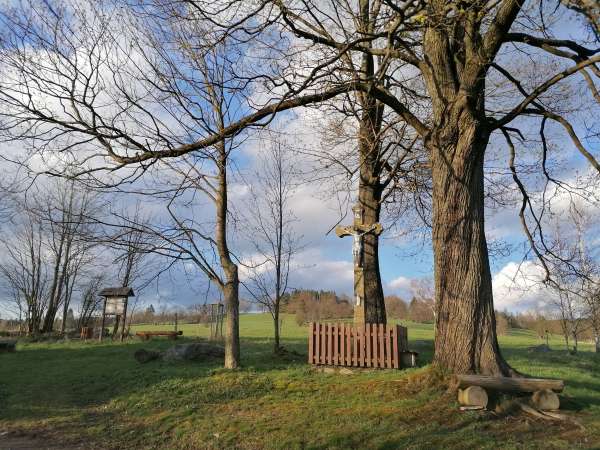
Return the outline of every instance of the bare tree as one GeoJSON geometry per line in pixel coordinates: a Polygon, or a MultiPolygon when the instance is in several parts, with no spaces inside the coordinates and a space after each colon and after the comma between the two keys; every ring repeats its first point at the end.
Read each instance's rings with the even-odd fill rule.
{"type": "Polygon", "coordinates": [[[434,331],[437,320],[437,307],[435,301],[434,281],[430,278],[411,279],[410,289],[414,298],[426,305],[430,309],[434,319],[434,331]]]}
{"type": "MultiPolygon", "coordinates": [[[[585,33],[571,40],[561,37],[561,22],[544,20],[552,5],[534,1],[508,0],[463,4],[438,0],[405,2],[360,0],[358,10],[342,0],[285,2],[279,0],[251,3],[223,0],[143,3],[135,10],[170,23],[179,18],[202,28],[202,42],[234,40],[234,50],[226,55],[245,55],[251,41],[257,62],[247,58],[228,74],[239,83],[226,98],[240,108],[218,127],[205,126],[201,96],[208,90],[199,81],[188,100],[179,103],[181,87],[190,81],[192,72],[156,72],[156,64],[141,64],[139,56],[163,52],[178,61],[171,69],[181,66],[185,56],[201,54],[202,46],[191,40],[184,46],[168,46],[174,41],[163,35],[149,46],[119,29],[125,20],[113,20],[111,13],[126,15],[127,8],[99,11],[95,3],[76,11],[19,3],[16,7],[4,6],[0,20],[5,22],[2,51],[3,70],[0,86],[3,128],[7,137],[30,143],[35,154],[60,152],[64,159],[88,163],[76,175],[88,178],[107,167],[111,169],[132,165],[126,177],[133,178],[161,161],[195,154],[272,119],[274,113],[299,106],[320,103],[351,91],[367,92],[394,111],[417,135],[427,151],[432,177],[432,225],[437,309],[435,363],[454,371],[509,375],[513,372],[501,355],[496,336],[488,247],[484,226],[485,210],[484,160],[491,141],[506,140],[510,172],[523,198],[520,218],[534,252],[544,262],[546,249],[527,185],[522,183],[515,142],[517,136],[527,153],[533,144],[519,128],[533,122],[540,123],[539,142],[547,143],[546,123],[562,127],[573,146],[599,173],[600,164],[579,136],[581,131],[571,111],[597,111],[598,51],[585,33]],[[370,82],[386,75],[378,64],[366,83],[341,67],[342,59],[351,49],[411,67],[390,74],[384,83],[370,82]],[[379,8],[385,13],[367,30],[352,25],[354,16],[379,8]],[[592,95],[568,95],[577,79],[592,95]],[[183,127],[165,123],[166,118],[185,118],[183,127]],[[130,69],[134,49],[137,70],[130,69]],[[157,114],[155,104],[166,114],[157,114]],[[300,53],[304,46],[312,51],[300,53]]],[[[554,16],[583,18],[597,31],[597,14],[577,1],[558,5],[554,16]]],[[[538,170],[552,186],[562,175],[547,172],[548,146],[542,145],[543,156],[537,162],[538,170]]],[[[138,27],[136,31],[161,31],[162,27],[138,27]]],[[[225,256],[223,267],[233,275],[233,269],[225,256]]],[[[60,164],[50,170],[61,175],[60,164]]],[[[596,135],[593,124],[586,132],[596,135]]]]}
{"type": "Polygon", "coordinates": [[[98,311],[102,302],[101,298],[98,296],[101,286],[104,281],[104,275],[102,274],[91,276],[88,281],[84,286],[82,292],[78,316],[77,328],[90,327],[91,325],[92,318],[98,311]]]}
{"type": "Polygon", "coordinates": [[[600,283],[597,279],[595,289],[588,293],[585,300],[587,305],[588,311],[588,315],[593,333],[595,348],[596,353],[600,353],[600,283]]]}
{"type": "Polygon", "coordinates": [[[18,311],[19,318],[26,322],[28,334],[34,334],[39,332],[47,306],[47,284],[49,280],[45,255],[43,225],[37,216],[28,212],[19,224],[12,224],[17,229],[11,233],[4,232],[1,241],[5,255],[0,265],[0,272],[3,282],[4,291],[13,301],[18,311]]]}
{"type": "Polygon", "coordinates": [[[552,274],[552,280],[548,284],[555,295],[554,304],[561,327],[567,349],[574,353],[578,352],[578,343],[580,335],[587,327],[591,328],[597,346],[599,333],[598,322],[598,283],[600,272],[600,267],[598,263],[598,244],[594,245],[596,224],[592,219],[592,215],[575,202],[571,201],[567,214],[561,214],[556,217],[554,235],[553,252],[557,255],[557,259],[550,267],[552,274]],[[566,225],[564,215],[570,219],[566,225]],[[592,244],[587,243],[591,236],[592,244]]]}
{"type": "Polygon", "coordinates": [[[62,319],[61,331],[63,332],[74,291],[79,277],[92,260],[90,252],[94,244],[89,241],[89,231],[85,219],[92,214],[93,198],[86,190],[77,191],[72,182],[60,181],[53,183],[44,183],[32,187],[27,195],[14,196],[13,201],[13,225],[18,230],[13,235],[7,226],[3,244],[9,256],[7,262],[3,267],[4,279],[12,286],[14,301],[23,302],[19,310],[24,310],[30,333],[45,332],[52,332],[58,311],[62,307],[62,319]]]}
{"type": "Polygon", "coordinates": [[[274,327],[274,353],[279,353],[282,349],[280,342],[280,313],[282,302],[287,291],[292,259],[301,248],[300,237],[294,231],[295,218],[290,208],[295,186],[294,161],[289,149],[278,139],[265,144],[256,164],[261,169],[253,175],[250,185],[251,198],[245,223],[248,242],[252,242],[255,254],[248,265],[247,279],[243,284],[255,302],[271,314],[274,327]]]}
{"type": "MultiPolygon", "coordinates": [[[[128,308],[127,298],[124,310],[130,312],[129,317],[133,317],[141,291],[154,277],[160,270],[153,271],[148,257],[151,253],[152,241],[156,239],[144,232],[142,228],[131,228],[129,224],[151,224],[151,219],[142,215],[141,204],[138,200],[132,214],[123,213],[118,215],[121,226],[117,225],[117,233],[112,235],[105,242],[117,251],[117,256],[114,261],[119,267],[117,276],[122,287],[132,287],[136,295],[135,303],[128,308]]],[[[129,334],[130,320],[128,325],[126,316],[116,315],[114,324],[115,336],[121,321],[120,341],[129,334]]]]}
{"type": "MultiPolygon", "coordinates": [[[[585,105],[570,105],[571,110],[598,107],[594,77],[598,78],[597,64],[600,60],[582,32],[579,40],[566,40],[553,37],[561,25],[549,24],[543,18],[548,12],[542,3],[511,0],[462,4],[443,1],[411,2],[375,1],[361,0],[357,9],[342,1],[315,2],[306,0],[297,3],[274,2],[290,32],[302,39],[311,41],[323,54],[340,56],[332,65],[340,66],[339,59],[351,48],[387,60],[392,59],[410,65],[410,69],[395,72],[383,84],[354,82],[355,89],[366,91],[396,112],[419,136],[428,152],[432,178],[432,226],[437,316],[436,322],[435,363],[455,371],[510,375],[512,371],[501,355],[496,336],[488,248],[484,227],[485,206],[484,156],[491,153],[487,144],[498,136],[505,137],[509,151],[509,167],[523,198],[521,219],[530,244],[540,259],[544,261],[546,249],[537,225],[539,217],[519,176],[512,136],[518,136],[527,148],[528,141],[516,120],[527,115],[542,124],[540,136],[544,143],[548,137],[542,125],[549,120],[563,127],[574,146],[595,169],[600,171],[600,164],[583,144],[571,122],[562,114],[561,101],[568,97],[557,95],[559,88],[567,89],[569,78],[578,73],[591,94],[585,105]],[[386,9],[382,19],[368,32],[352,28],[353,18],[379,8],[386,9]],[[538,71],[534,77],[513,68],[525,67],[535,60],[538,71]],[[537,34],[520,23],[520,18],[536,23],[537,34]],[[493,87],[507,88],[501,95],[493,87]],[[556,65],[546,63],[551,57],[556,65]]],[[[545,156],[539,160],[539,170],[551,185],[558,183],[559,175],[549,174],[545,156]]],[[[381,69],[372,73],[371,80],[387,77],[381,69]]],[[[559,6],[560,13],[567,17],[573,13],[559,6]]]]}
{"type": "MultiPolygon", "coordinates": [[[[47,190],[44,194],[36,196],[32,208],[35,213],[39,215],[45,228],[48,241],[48,250],[52,256],[51,279],[48,307],[40,331],[44,334],[53,330],[55,318],[62,304],[63,307],[63,319],[66,317],[75,285],[84,265],[93,261],[90,256],[90,252],[95,244],[90,240],[91,234],[90,225],[88,218],[93,216],[97,207],[94,195],[88,190],[76,185],[73,180],[59,180],[41,188],[47,190]]],[[[61,326],[63,333],[66,320],[63,321],[61,326]]]]}

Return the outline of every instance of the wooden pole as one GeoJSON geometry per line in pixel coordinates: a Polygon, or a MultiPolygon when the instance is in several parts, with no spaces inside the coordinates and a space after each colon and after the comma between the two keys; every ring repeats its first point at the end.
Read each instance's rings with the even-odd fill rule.
{"type": "Polygon", "coordinates": [[[101,326],[99,335],[99,339],[100,343],[102,341],[105,323],[106,305],[107,298],[106,297],[102,297],[104,298],[103,304],[102,315],[101,326]]]}
{"type": "Polygon", "coordinates": [[[128,303],[128,297],[125,297],[124,304],[121,332],[120,341],[122,342],[124,339],[125,332],[126,326],[127,313],[128,303]]]}

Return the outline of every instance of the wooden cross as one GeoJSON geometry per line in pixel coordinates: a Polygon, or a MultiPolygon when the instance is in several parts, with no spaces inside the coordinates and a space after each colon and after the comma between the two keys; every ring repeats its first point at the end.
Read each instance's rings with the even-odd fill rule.
{"type": "Polygon", "coordinates": [[[352,250],[354,265],[354,294],[355,298],[354,315],[354,320],[355,324],[364,324],[365,311],[364,298],[365,289],[363,271],[363,235],[370,233],[378,235],[384,230],[379,222],[368,226],[363,223],[363,208],[358,204],[352,208],[354,215],[354,223],[350,226],[337,226],[335,232],[338,237],[353,236],[353,246],[352,250]]]}

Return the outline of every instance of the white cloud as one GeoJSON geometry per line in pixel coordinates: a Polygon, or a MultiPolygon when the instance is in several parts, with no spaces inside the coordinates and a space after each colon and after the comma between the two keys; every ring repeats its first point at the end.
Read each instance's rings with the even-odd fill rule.
{"type": "Polygon", "coordinates": [[[542,267],[535,263],[530,261],[526,261],[521,263],[510,262],[494,275],[492,279],[494,300],[496,310],[507,310],[513,312],[523,312],[527,311],[534,312],[546,310],[549,308],[553,295],[551,291],[542,284],[544,277],[544,272],[542,267]]]}
{"type": "Polygon", "coordinates": [[[415,280],[416,279],[403,276],[399,276],[384,284],[384,295],[397,295],[406,301],[410,300],[412,296],[412,291],[411,287],[415,280]]]}
{"type": "Polygon", "coordinates": [[[295,260],[294,266],[289,284],[291,288],[304,288],[313,289],[334,290],[340,293],[351,294],[353,290],[353,263],[349,260],[344,260],[328,259],[321,249],[317,248],[311,248],[299,254],[295,260]]]}

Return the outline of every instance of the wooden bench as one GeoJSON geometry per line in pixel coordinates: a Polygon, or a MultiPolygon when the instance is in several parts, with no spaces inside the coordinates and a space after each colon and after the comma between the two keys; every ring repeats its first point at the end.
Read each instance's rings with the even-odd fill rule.
{"type": "Polygon", "coordinates": [[[488,399],[486,390],[491,390],[503,392],[524,393],[532,393],[531,403],[541,410],[553,410],[559,408],[559,399],[556,393],[564,390],[564,381],[557,379],[545,379],[472,375],[457,375],[459,391],[458,396],[459,403],[466,406],[486,407],[488,399]]]}
{"type": "Polygon", "coordinates": [[[183,335],[183,331],[144,331],[136,332],[136,336],[140,337],[143,340],[148,340],[152,337],[157,336],[165,336],[169,339],[174,340],[179,336],[183,335]]]}

